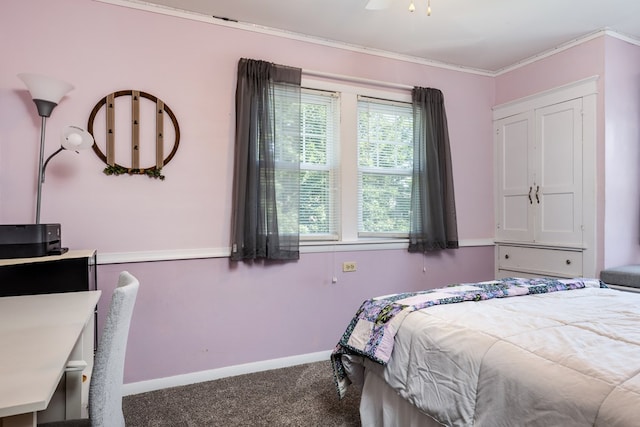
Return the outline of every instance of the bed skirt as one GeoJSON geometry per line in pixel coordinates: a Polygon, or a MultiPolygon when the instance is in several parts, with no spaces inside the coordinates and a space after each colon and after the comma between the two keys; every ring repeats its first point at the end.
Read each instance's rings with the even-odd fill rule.
{"type": "Polygon", "coordinates": [[[361,426],[366,427],[442,427],[443,425],[421,412],[412,404],[403,398],[393,389],[373,370],[369,369],[365,371],[360,408],[361,426]]]}

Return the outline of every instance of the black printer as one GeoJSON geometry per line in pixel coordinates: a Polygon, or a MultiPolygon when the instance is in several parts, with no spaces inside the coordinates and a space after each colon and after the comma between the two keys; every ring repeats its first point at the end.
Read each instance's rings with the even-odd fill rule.
{"type": "Polygon", "coordinates": [[[0,259],[38,257],[38,256],[59,255],[65,253],[69,249],[61,247],[61,228],[60,224],[32,224],[4,225],[0,224],[0,259]]]}

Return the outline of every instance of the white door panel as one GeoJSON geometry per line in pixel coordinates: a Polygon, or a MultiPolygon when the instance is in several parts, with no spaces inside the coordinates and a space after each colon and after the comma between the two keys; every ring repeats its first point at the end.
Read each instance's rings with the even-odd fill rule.
{"type": "Polygon", "coordinates": [[[576,99],[536,110],[536,154],[539,166],[535,184],[536,194],[535,202],[538,207],[535,219],[535,240],[539,242],[559,244],[582,244],[582,99],[576,99]]]}
{"type": "Polygon", "coordinates": [[[496,121],[496,135],[497,191],[496,204],[496,238],[502,240],[533,241],[533,231],[534,219],[533,205],[530,198],[532,193],[532,165],[534,160],[532,155],[531,144],[533,133],[533,115],[529,113],[524,113],[496,121]]]}

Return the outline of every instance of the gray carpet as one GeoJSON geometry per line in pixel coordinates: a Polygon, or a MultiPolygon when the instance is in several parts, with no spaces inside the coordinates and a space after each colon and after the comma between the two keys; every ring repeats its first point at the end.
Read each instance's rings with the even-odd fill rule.
{"type": "Polygon", "coordinates": [[[330,362],[326,361],[238,376],[124,397],[123,406],[127,427],[148,426],[298,426],[348,427],[360,425],[358,408],[360,393],[356,386],[351,386],[344,400],[338,399],[333,380],[330,362]]]}

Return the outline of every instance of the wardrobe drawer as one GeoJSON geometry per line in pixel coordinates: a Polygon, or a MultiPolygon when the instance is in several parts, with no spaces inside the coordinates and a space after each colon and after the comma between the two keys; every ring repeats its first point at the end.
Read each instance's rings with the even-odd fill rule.
{"type": "Polygon", "coordinates": [[[526,272],[531,274],[548,275],[563,277],[581,277],[583,272],[582,265],[582,252],[558,249],[539,248],[512,246],[499,246],[498,251],[498,268],[503,270],[518,271],[526,272]]]}

